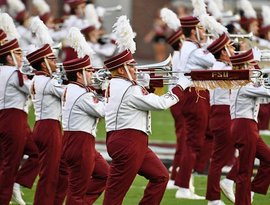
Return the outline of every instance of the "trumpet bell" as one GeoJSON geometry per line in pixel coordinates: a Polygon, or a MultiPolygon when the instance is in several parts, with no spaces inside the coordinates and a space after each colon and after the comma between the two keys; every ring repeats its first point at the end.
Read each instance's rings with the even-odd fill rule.
{"type": "Polygon", "coordinates": [[[163,61],[159,63],[149,64],[143,65],[139,65],[135,67],[139,70],[157,69],[166,70],[171,70],[172,62],[172,58],[170,54],[168,57],[168,58],[163,61]]]}

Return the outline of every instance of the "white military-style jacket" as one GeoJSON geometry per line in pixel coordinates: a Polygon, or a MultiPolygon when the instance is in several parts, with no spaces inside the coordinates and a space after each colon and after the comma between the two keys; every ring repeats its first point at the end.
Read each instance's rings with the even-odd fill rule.
{"type": "Polygon", "coordinates": [[[251,119],[257,122],[258,122],[257,118],[259,110],[260,104],[260,97],[269,97],[270,95],[270,90],[262,86],[257,87],[252,84],[254,83],[250,83],[238,89],[232,89],[231,91],[231,95],[230,99],[231,103],[230,110],[232,119],[240,118],[244,118],[251,119]]]}
{"type": "Polygon", "coordinates": [[[35,112],[36,121],[39,120],[49,119],[60,120],[61,118],[61,97],[64,91],[64,87],[63,86],[59,86],[57,80],[45,75],[35,75],[33,79],[33,82],[31,86],[31,98],[34,106],[35,112]]]}
{"type": "Polygon", "coordinates": [[[105,103],[98,99],[96,93],[92,90],[88,90],[83,86],[79,84],[75,83],[70,83],[65,90],[63,97],[62,104],[62,123],[64,131],[81,131],[86,132],[96,137],[96,130],[99,119],[100,118],[104,117],[105,114],[104,109],[105,103]]]}
{"type": "Polygon", "coordinates": [[[181,48],[180,65],[179,65],[181,70],[185,72],[189,72],[193,70],[208,69],[212,67],[216,60],[215,58],[210,52],[203,48],[200,48],[198,44],[195,42],[189,41],[185,40],[187,41],[184,41],[182,46],[181,48]]]}
{"type": "MultiPolygon", "coordinates": [[[[230,91],[229,89],[215,88],[217,89],[209,90],[210,96],[210,105],[230,105],[230,91]]],[[[231,65],[228,64],[224,62],[218,61],[216,61],[213,66],[213,70],[230,70],[232,69],[231,65]]]]}
{"type": "Polygon", "coordinates": [[[30,80],[23,80],[22,74],[19,78],[18,72],[20,71],[15,67],[13,66],[0,66],[0,110],[11,108],[14,108],[25,111],[26,110],[24,110],[29,92],[30,80]],[[24,85],[20,85],[20,81],[22,81],[24,85]]]}
{"type": "Polygon", "coordinates": [[[156,95],[152,93],[149,94],[145,89],[145,88],[135,84],[127,79],[118,77],[119,78],[112,78],[110,81],[108,97],[106,101],[105,112],[106,132],[117,130],[128,129],[134,129],[139,130],[147,134],[151,134],[151,117],[150,110],[162,110],[166,109],[175,104],[179,101],[178,97],[170,91],[165,94],[161,96],[156,95]]]}

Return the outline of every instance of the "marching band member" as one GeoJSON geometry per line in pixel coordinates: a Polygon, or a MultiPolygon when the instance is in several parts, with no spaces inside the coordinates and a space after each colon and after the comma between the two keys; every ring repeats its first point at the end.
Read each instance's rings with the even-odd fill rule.
{"type": "Polygon", "coordinates": [[[68,18],[64,21],[63,25],[63,29],[65,29],[67,30],[72,27],[76,27],[80,29],[84,27],[85,24],[87,24],[87,20],[85,18],[85,13],[86,1],[84,0],[69,0],[67,2],[70,7],[70,14],[68,18]]]}
{"type": "Polygon", "coordinates": [[[166,43],[166,36],[168,32],[168,28],[165,23],[164,23],[160,17],[160,11],[158,10],[154,20],[153,21],[153,25],[150,31],[148,32],[144,38],[144,41],[147,43],[152,43],[153,45],[154,52],[156,61],[161,61],[165,59],[167,55],[168,51],[166,50],[168,49],[166,43]]]}
{"type": "MultiPolygon", "coordinates": [[[[181,158],[181,153],[183,145],[185,141],[185,137],[184,122],[182,112],[183,101],[180,101],[174,105],[170,107],[170,110],[174,120],[176,139],[176,149],[172,165],[172,169],[170,179],[167,185],[167,189],[174,189],[178,187],[174,185],[174,183],[177,171],[179,170],[181,158]]],[[[172,47],[173,51],[172,60],[172,71],[179,71],[180,49],[181,49],[182,41],[184,38],[183,33],[180,26],[180,21],[174,12],[166,8],[162,8],[160,12],[161,19],[166,23],[168,27],[174,31],[166,40],[168,44],[172,47]]],[[[175,86],[169,84],[169,91],[175,86]]],[[[177,76],[177,74],[172,74],[173,76],[177,76]]]]}
{"type": "MultiPolygon", "coordinates": [[[[175,179],[175,185],[180,187],[176,193],[176,198],[202,199],[205,197],[198,196],[189,189],[189,183],[192,171],[194,168],[196,160],[203,144],[208,122],[209,104],[209,94],[207,90],[202,90],[196,91],[194,87],[191,87],[185,90],[185,99],[182,111],[185,120],[186,134],[187,138],[183,150],[183,154],[180,166],[181,168],[175,179]]],[[[180,18],[182,30],[186,38],[182,45],[180,59],[180,69],[184,72],[189,72],[194,69],[207,69],[213,66],[215,60],[214,56],[205,49],[201,48],[200,43],[205,40],[205,31],[198,18],[191,16],[180,18]]]]}
{"type": "Polygon", "coordinates": [[[18,68],[22,66],[22,51],[16,39],[9,41],[0,46],[0,62],[2,65],[0,69],[1,82],[0,83],[0,123],[1,155],[2,159],[0,175],[0,204],[8,205],[11,198],[13,186],[23,153],[28,133],[27,115],[24,109],[29,91],[29,87],[28,82],[23,79],[23,77],[18,68]]]}
{"type": "MultiPolygon", "coordinates": [[[[225,89],[217,88],[210,91],[210,115],[209,126],[214,138],[214,147],[212,155],[209,169],[208,174],[207,189],[206,198],[208,201],[208,205],[225,205],[220,199],[220,187],[219,183],[221,176],[221,170],[234,155],[235,151],[234,144],[230,130],[231,125],[230,108],[230,89],[225,89]]],[[[207,50],[213,54],[217,60],[213,65],[213,69],[220,70],[231,70],[230,60],[230,56],[234,55],[234,48],[231,41],[226,33],[223,33],[222,35],[207,47],[207,50]]]]}
{"type": "Polygon", "coordinates": [[[38,147],[40,156],[39,165],[40,163],[39,172],[39,179],[36,190],[34,204],[53,204],[54,197],[58,178],[58,172],[62,146],[62,137],[60,121],[61,111],[61,99],[64,89],[63,87],[57,86],[57,80],[52,78],[52,73],[56,71],[56,58],[48,44],[45,45],[26,56],[27,59],[33,68],[37,70],[37,72],[33,79],[33,83],[31,87],[31,96],[35,111],[36,120],[33,131],[33,138],[38,147]]]}
{"type": "Polygon", "coordinates": [[[108,205],[121,204],[129,188],[138,173],[147,178],[149,182],[142,198],[139,204],[152,204],[150,205],[160,204],[169,178],[167,169],[148,146],[148,136],[151,132],[151,121],[150,110],[163,110],[177,103],[183,96],[183,90],[190,85],[190,81],[182,75],[179,80],[177,85],[172,90],[161,96],[158,96],[152,93],[148,93],[145,88],[136,83],[136,72],[135,61],[132,54],[135,50],[134,34],[125,16],[120,16],[114,26],[116,35],[116,41],[120,48],[120,53],[105,61],[104,63],[107,69],[111,71],[112,77],[108,88],[106,105],[105,106],[105,119],[107,135],[106,143],[108,153],[112,159],[110,166],[110,171],[106,186],[103,204],[108,205]]]}
{"type": "MultiPolygon", "coordinates": [[[[270,48],[270,46],[269,41],[266,40],[259,37],[259,20],[258,20],[256,12],[253,7],[250,1],[248,0],[242,0],[238,2],[241,9],[240,14],[241,18],[239,24],[240,22],[241,27],[244,31],[248,33],[252,32],[254,36],[253,37],[251,42],[249,43],[252,45],[245,45],[248,46],[252,47],[256,46],[262,48],[270,48]]],[[[246,50],[250,48],[244,48],[241,50],[246,50]]]]}
{"type": "Polygon", "coordinates": [[[34,0],[33,3],[33,5],[37,8],[39,15],[39,17],[48,28],[49,29],[49,33],[52,38],[55,42],[62,42],[66,35],[66,29],[56,30],[56,26],[54,17],[51,12],[50,9],[50,7],[45,0],[34,0]]]}
{"type": "MultiPolygon", "coordinates": [[[[235,179],[236,184],[235,205],[250,205],[252,198],[251,191],[266,195],[270,182],[270,178],[269,174],[270,170],[270,149],[265,143],[259,135],[258,130],[257,117],[259,109],[259,97],[270,97],[270,90],[258,84],[250,83],[237,89],[232,89],[231,94],[231,104],[230,111],[232,120],[231,129],[232,135],[235,140],[235,146],[239,151],[239,167],[238,174],[235,179]],[[251,180],[255,157],[260,160],[260,165],[257,173],[251,184],[251,180]]],[[[244,53],[230,57],[233,69],[252,69],[254,66],[254,61],[258,59],[252,50],[249,50],[244,53]]]]}
{"type": "Polygon", "coordinates": [[[100,23],[95,9],[93,4],[88,4],[86,7],[86,16],[89,22],[86,27],[81,28],[81,32],[84,36],[89,45],[93,50],[95,53],[91,61],[93,67],[103,67],[103,61],[107,58],[111,57],[114,53],[116,49],[116,45],[112,42],[112,40],[109,42],[105,42],[104,44],[100,44],[99,41],[101,35],[100,27],[101,29],[101,23],[100,23]]]}
{"type": "Polygon", "coordinates": [[[77,204],[93,204],[95,201],[101,194],[105,188],[107,177],[109,170],[109,165],[95,148],[95,144],[96,128],[99,118],[104,117],[104,102],[98,100],[95,90],[91,86],[92,75],[94,70],[91,65],[89,56],[85,56],[84,58],[79,58],[64,62],[63,65],[67,75],[69,82],[63,96],[63,118],[62,118],[64,134],[64,138],[63,157],[69,169],[68,184],[68,188],[66,204],[76,205],[77,204]]]}
{"type": "MultiPolygon", "coordinates": [[[[269,98],[261,98],[261,103],[259,112],[258,116],[259,134],[262,135],[270,135],[269,125],[270,119],[270,107],[269,98]]],[[[263,21],[260,30],[260,37],[267,41],[270,46],[270,15],[270,7],[265,5],[263,5],[262,8],[262,13],[263,21]]],[[[259,65],[261,69],[268,68],[270,67],[270,63],[268,62],[260,62],[259,65]]]]}
{"type": "Polygon", "coordinates": [[[25,6],[21,0],[8,0],[7,2],[11,15],[15,20],[18,24],[17,28],[19,35],[20,33],[21,38],[19,39],[19,43],[22,48],[23,49],[27,49],[27,48],[30,44],[34,44],[36,43],[36,39],[33,35],[31,31],[29,30],[30,20],[31,19],[29,13],[26,9],[25,6]]]}
{"type": "MultiPolygon", "coordinates": [[[[21,195],[20,184],[26,187],[30,188],[32,187],[34,182],[37,175],[37,172],[32,174],[31,176],[27,175],[28,171],[32,169],[34,167],[38,166],[38,151],[32,137],[32,133],[31,129],[28,124],[27,130],[28,134],[27,135],[26,141],[24,149],[24,155],[28,156],[27,160],[22,160],[23,164],[22,162],[20,169],[17,173],[16,178],[16,183],[14,183],[12,197],[15,202],[21,205],[24,205],[25,203],[23,200],[21,195]]],[[[0,24],[4,31],[6,31],[6,38],[9,39],[14,38],[18,38],[20,37],[15,26],[12,18],[6,13],[1,13],[0,16],[0,24]]],[[[30,96],[30,92],[26,103],[25,110],[25,111],[28,115],[29,106],[31,103],[30,96]]],[[[28,82],[30,82],[27,76],[23,75],[24,80],[28,82]]],[[[6,40],[1,38],[1,42],[3,39],[4,43],[6,40]]]]}

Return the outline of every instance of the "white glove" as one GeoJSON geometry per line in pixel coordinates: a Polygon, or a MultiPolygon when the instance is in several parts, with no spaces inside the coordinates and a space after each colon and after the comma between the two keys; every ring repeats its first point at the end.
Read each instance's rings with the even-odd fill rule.
{"type": "Polygon", "coordinates": [[[140,72],[137,74],[137,80],[138,84],[144,87],[148,88],[150,83],[150,75],[146,73],[140,72]]]}
{"type": "Polygon", "coordinates": [[[252,50],[255,62],[256,61],[261,61],[262,52],[256,47],[252,48],[252,50]]]}
{"type": "Polygon", "coordinates": [[[178,82],[176,83],[184,89],[182,90],[184,90],[192,84],[191,80],[189,79],[187,79],[189,78],[185,76],[184,73],[179,73],[178,78],[178,82]]]}

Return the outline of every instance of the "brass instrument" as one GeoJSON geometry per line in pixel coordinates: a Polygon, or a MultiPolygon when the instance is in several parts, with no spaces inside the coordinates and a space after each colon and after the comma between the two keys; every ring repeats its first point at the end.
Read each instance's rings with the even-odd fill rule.
{"type": "MultiPolygon", "coordinates": [[[[229,34],[229,37],[233,39],[244,38],[251,40],[253,37],[254,36],[252,32],[251,32],[247,34],[229,34]]],[[[211,34],[204,34],[208,37],[214,37],[214,35],[210,33],[211,34]]]]}
{"type": "Polygon", "coordinates": [[[149,64],[144,65],[140,65],[136,66],[137,69],[141,71],[146,70],[152,69],[153,67],[153,69],[162,70],[171,70],[171,66],[172,66],[171,64],[172,58],[170,54],[169,57],[163,61],[159,63],[149,64]]]}

